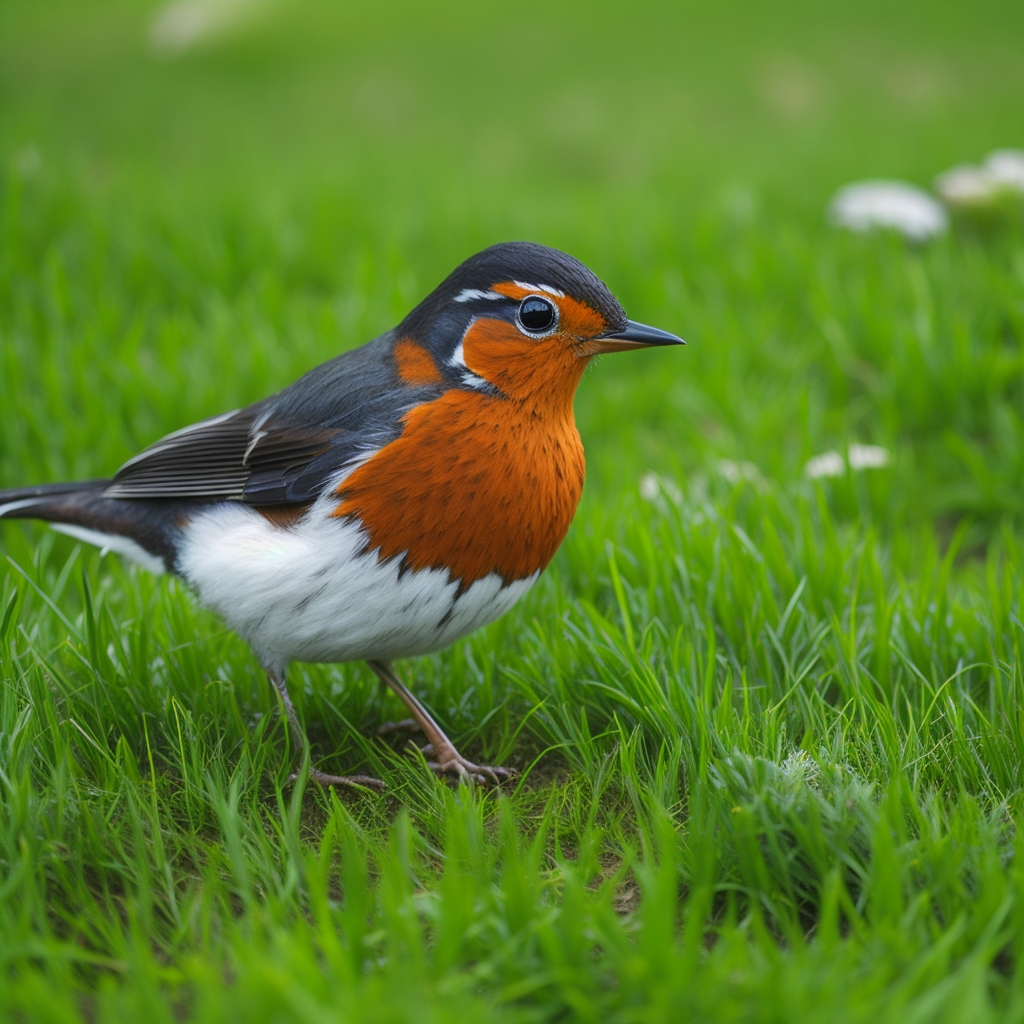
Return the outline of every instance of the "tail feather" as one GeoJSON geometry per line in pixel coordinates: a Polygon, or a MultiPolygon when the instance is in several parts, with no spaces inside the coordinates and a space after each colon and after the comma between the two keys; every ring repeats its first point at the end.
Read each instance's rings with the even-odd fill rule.
{"type": "Polygon", "coordinates": [[[0,490],[0,518],[39,518],[46,519],[45,510],[49,501],[54,497],[105,489],[110,484],[110,480],[92,480],[69,483],[59,483],[4,490],[0,490]]]}
{"type": "Polygon", "coordinates": [[[51,523],[54,529],[107,550],[112,550],[131,558],[153,572],[174,571],[181,522],[188,517],[182,502],[168,500],[118,499],[104,496],[109,480],[88,481],[0,491],[0,519],[37,519],[51,523]]]}

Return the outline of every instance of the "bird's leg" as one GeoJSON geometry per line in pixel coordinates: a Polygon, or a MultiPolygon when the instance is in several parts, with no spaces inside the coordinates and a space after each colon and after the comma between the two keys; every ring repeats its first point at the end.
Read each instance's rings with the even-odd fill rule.
{"type": "MultiPolygon", "coordinates": [[[[381,724],[376,731],[376,735],[383,738],[391,735],[397,732],[411,732],[420,731],[420,726],[416,719],[412,718],[407,718],[396,721],[388,721],[381,724]]],[[[385,692],[389,687],[382,677],[378,676],[382,693],[385,692]]]]}
{"type": "Polygon", "coordinates": [[[489,778],[496,783],[514,777],[517,772],[503,767],[479,766],[462,757],[428,712],[413,694],[400,682],[386,663],[378,661],[368,661],[369,666],[386,685],[407,705],[419,727],[429,741],[429,748],[437,760],[428,762],[428,767],[438,775],[453,774],[465,779],[483,783],[489,778]]]}
{"type": "MultiPolygon", "coordinates": [[[[308,739],[300,723],[289,694],[284,674],[274,669],[268,669],[267,674],[282,702],[293,738],[300,750],[305,750],[308,746],[308,739]]],[[[342,785],[370,788],[380,793],[385,788],[384,783],[376,778],[364,775],[346,776],[338,776],[324,773],[311,766],[308,771],[309,780],[323,786],[342,785]]],[[[288,781],[295,781],[299,774],[294,772],[288,781]]]]}

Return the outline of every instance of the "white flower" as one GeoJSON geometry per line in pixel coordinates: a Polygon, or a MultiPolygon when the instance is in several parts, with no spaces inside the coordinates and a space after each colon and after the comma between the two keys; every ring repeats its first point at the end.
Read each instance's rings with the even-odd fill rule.
{"type": "Polygon", "coordinates": [[[952,207],[970,210],[977,210],[995,206],[1008,195],[1024,194],[1024,151],[1005,149],[992,152],[981,166],[965,165],[955,167],[943,173],[936,179],[935,188],[944,201],[952,207]]]}
{"type": "Polygon", "coordinates": [[[855,471],[864,469],[885,467],[890,462],[890,455],[888,450],[880,446],[872,445],[850,444],[848,450],[848,460],[850,468],[855,471]]]}
{"type": "Polygon", "coordinates": [[[169,56],[180,53],[209,38],[229,32],[243,23],[257,6],[261,6],[261,0],[171,0],[158,9],[151,24],[150,41],[155,50],[169,56]]]}
{"type": "Polygon", "coordinates": [[[846,186],[835,195],[829,207],[829,217],[834,224],[856,231],[867,231],[874,228],[892,228],[913,241],[924,241],[946,230],[949,219],[942,205],[927,192],[907,183],[896,181],[875,180],[856,183],[846,186]]]}
{"type": "Polygon", "coordinates": [[[674,482],[654,472],[649,472],[641,478],[639,486],[641,497],[648,501],[655,502],[663,495],[678,506],[682,501],[682,491],[674,482]]]}
{"type": "Polygon", "coordinates": [[[953,168],[938,176],[935,181],[935,188],[940,197],[951,207],[974,207],[988,205],[996,196],[999,187],[986,168],[969,165],[962,165],[953,168]]]}
{"type": "Polygon", "coordinates": [[[833,450],[829,450],[814,457],[807,462],[804,468],[805,475],[811,479],[841,476],[845,470],[845,464],[842,454],[833,450]]]}
{"type": "Polygon", "coordinates": [[[732,460],[725,459],[718,461],[718,469],[722,476],[731,484],[735,485],[745,481],[753,485],[759,490],[763,490],[767,487],[767,483],[757,466],[753,463],[748,461],[736,462],[732,460]]]}
{"type": "Polygon", "coordinates": [[[1000,186],[1024,193],[1024,151],[1007,149],[993,151],[987,158],[984,167],[990,178],[1000,186]]]}
{"type": "Polygon", "coordinates": [[[880,446],[855,444],[849,444],[846,461],[838,451],[830,450],[822,453],[809,460],[804,467],[805,475],[811,479],[842,476],[848,463],[851,470],[858,471],[883,467],[889,464],[891,456],[888,450],[880,446]]]}

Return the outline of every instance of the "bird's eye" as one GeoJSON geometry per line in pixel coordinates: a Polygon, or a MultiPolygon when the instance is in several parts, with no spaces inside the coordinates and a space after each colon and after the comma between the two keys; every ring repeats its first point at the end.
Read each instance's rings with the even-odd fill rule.
{"type": "Polygon", "coordinates": [[[518,318],[521,325],[525,330],[531,333],[542,333],[548,331],[555,324],[557,317],[557,312],[553,303],[547,299],[537,296],[529,296],[521,302],[518,312],[518,318]]]}

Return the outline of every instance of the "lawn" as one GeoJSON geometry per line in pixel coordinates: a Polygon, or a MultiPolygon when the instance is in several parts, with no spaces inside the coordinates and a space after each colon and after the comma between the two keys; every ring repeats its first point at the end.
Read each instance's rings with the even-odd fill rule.
{"type": "Polygon", "coordinates": [[[191,47],[150,42],[157,5],[136,0],[6,0],[0,25],[0,487],[105,474],[162,433],[264,396],[319,362],[392,326],[462,258],[494,241],[525,237],[572,251],[608,282],[633,318],[682,334],[688,348],[605,357],[584,378],[576,408],[589,466],[584,500],[564,546],[535,589],[504,619],[438,655],[397,665],[468,755],[519,767],[522,778],[499,793],[445,785],[375,727],[403,711],[363,665],[294,667],[292,688],[318,767],[386,778],[386,796],[306,789],[287,782],[298,755],[255,658],[182,587],[24,522],[0,525],[0,1017],[17,1021],[592,1022],[732,1021],[925,1024],[1024,1020],[1024,443],[1024,220],[963,222],[928,246],[834,231],[823,213],[834,189],[858,177],[901,177],[928,187],[939,171],[1024,142],[1024,6],[1019,3],[542,4],[258,2],[210,8],[241,12],[191,47]],[[807,460],[854,444],[884,447],[889,463],[811,480],[807,460]]]}

